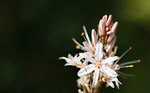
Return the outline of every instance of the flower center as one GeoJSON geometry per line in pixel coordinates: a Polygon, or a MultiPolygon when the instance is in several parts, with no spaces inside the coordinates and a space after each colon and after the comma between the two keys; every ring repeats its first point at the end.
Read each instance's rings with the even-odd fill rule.
{"type": "Polygon", "coordinates": [[[96,67],[100,68],[99,67],[101,66],[101,62],[96,62],[96,67]]]}
{"type": "Polygon", "coordinates": [[[90,52],[94,55],[95,54],[95,50],[93,50],[90,52]]]}

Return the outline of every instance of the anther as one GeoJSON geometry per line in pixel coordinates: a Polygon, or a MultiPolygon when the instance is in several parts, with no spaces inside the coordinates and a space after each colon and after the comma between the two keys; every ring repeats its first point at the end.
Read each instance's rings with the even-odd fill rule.
{"type": "Polygon", "coordinates": [[[80,49],[80,46],[76,45],[76,49],[80,49]]]}
{"type": "Polygon", "coordinates": [[[118,49],[118,46],[115,46],[114,49],[118,49]]]}
{"type": "Polygon", "coordinates": [[[115,52],[111,52],[111,55],[115,54],[113,53],[115,52]]]}
{"type": "Polygon", "coordinates": [[[141,62],[140,58],[138,61],[139,62],[141,62]]]}
{"type": "Polygon", "coordinates": [[[84,34],[84,32],[82,32],[81,35],[82,37],[84,34]]]}
{"type": "Polygon", "coordinates": [[[72,40],[75,40],[75,38],[72,38],[72,40]]]}
{"type": "Polygon", "coordinates": [[[130,68],[133,68],[135,66],[133,65],[129,65],[130,68]]]}
{"type": "Polygon", "coordinates": [[[133,48],[130,46],[129,49],[130,50],[133,48]]]}
{"type": "Polygon", "coordinates": [[[95,51],[93,49],[91,53],[94,54],[95,54],[95,51]]]}

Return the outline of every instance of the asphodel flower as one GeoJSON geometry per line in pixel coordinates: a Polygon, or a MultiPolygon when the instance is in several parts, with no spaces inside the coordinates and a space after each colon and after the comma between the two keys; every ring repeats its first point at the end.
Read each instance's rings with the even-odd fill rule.
{"type": "Polygon", "coordinates": [[[80,69],[78,73],[78,76],[81,77],[91,73],[92,71],[94,75],[93,78],[93,84],[95,87],[99,79],[101,80],[102,79],[101,77],[117,78],[118,75],[112,67],[111,69],[113,62],[120,58],[117,56],[112,56],[105,58],[105,53],[103,51],[103,47],[102,43],[98,42],[100,43],[97,43],[96,47],[96,51],[94,57],[87,55],[87,53],[81,53],[80,52],[79,57],[82,57],[86,60],[84,61],[88,61],[92,64],[89,64],[83,68],[80,69]]]}
{"type": "Polygon", "coordinates": [[[100,21],[98,27],[98,29],[97,34],[95,30],[96,29],[92,29],[91,34],[91,40],[90,38],[84,25],[83,28],[84,32],[80,34],[84,39],[85,40],[81,44],[75,40],[75,38],[71,39],[76,43],[76,48],[81,50],[83,51],[79,53],[74,56],[74,57],[70,54],[68,54],[68,57],[61,57],[58,59],[62,59],[66,60],[67,64],[66,62],[65,66],[74,66],[78,68],[79,68],[79,70],[77,74],[79,76],[79,80],[78,78],[77,82],[80,89],[77,91],[80,93],[97,93],[97,90],[98,92],[100,86],[104,83],[106,83],[106,86],[111,86],[113,89],[115,83],[117,87],[119,90],[119,84],[123,84],[118,80],[118,77],[121,75],[128,76],[132,76],[132,75],[124,73],[118,70],[125,68],[132,68],[135,66],[131,64],[133,64],[139,62],[140,62],[140,60],[130,61],[131,62],[126,62],[119,64],[119,62],[124,55],[130,50],[133,48],[129,47],[128,51],[127,49],[121,56],[116,56],[116,51],[117,53],[118,46],[116,46],[114,47],[116,40],[116,34],[115,36],[117,25],[118,27],[118,22],[112,22],[112,15],[109,16],[107,20],[107,15],[105,15],[100,21]]]}

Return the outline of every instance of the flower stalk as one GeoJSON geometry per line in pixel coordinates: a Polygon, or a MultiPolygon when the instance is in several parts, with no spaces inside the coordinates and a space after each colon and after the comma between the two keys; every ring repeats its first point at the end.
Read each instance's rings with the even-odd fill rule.
{"type": "Polygon", "coordinates": [[[100,93],[101,85],[102,87],[103,82],[100,81],[100,83],[99,81],[94,89],[94,93],[100,93]]]}

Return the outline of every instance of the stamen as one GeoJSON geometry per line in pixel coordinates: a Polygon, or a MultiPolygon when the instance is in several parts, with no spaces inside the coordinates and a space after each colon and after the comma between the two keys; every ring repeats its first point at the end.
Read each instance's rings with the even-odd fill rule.
{"type": "Polygon", "coordinates": [[[92,46],[92,45],[90,40],[85,26],[83,26],[83,29],[86,37],[89,45],[90,45],[91,48],[92,46]]]}
{"type": "Polygon", "coordinates": [[[84,50],[85,48],[74,39],[76,38],[72,38],[72,39],[74,42],[75,43],[84,50]]]}
{"type": "Polygon", "coordinates": [[[130,65],[126,66],[122,66],[119,68],[133,68],[135,66],[133,65],[130,65]]]}
{"type": "Polygon", "coordinates": [[[139,60],[131,61],[120,64],[121,65],[125,65],[137,63],[141,62],[140,58],[139,60]]]}
{"type": "Polygon", "coordinates": [[[114,56],[116,54],[118,47],[119,46],[115,46],[114,49],[114,56]]]}
{"type": "Polygon", "coordinates": [[[84,48],[88,51],[93,51],[94,49],[90,47],[88,43],[87,42],[83,42],[83,44],[84,48]]]}
{"type": "Polygon", "coordinates": [[[115,63],[116,65],[124,55],[128,52],[130,52],[128,51],[132,49],[132,47],[128,47],[130,48],[126,50],[115,63]]]}
{"type": "Polygon", "coordinates": [[[81,35],[81,37],[82,35],[85,41],[86,43],[87,41],[87,40],[85,36],[84,37],[84,32],[82,32],[81,35]]]}
{"type": "Polygon", "coordinates": [[[75,39],[76,38],[72,38],[73,42],[75,39]]]}
{"type": "Polygon", "coordinates": [[[124,76],[133,77],[135,75],[128,74],[118,71],[117,72],[117,73],[124,76]]]}

